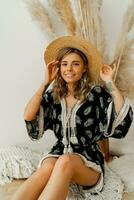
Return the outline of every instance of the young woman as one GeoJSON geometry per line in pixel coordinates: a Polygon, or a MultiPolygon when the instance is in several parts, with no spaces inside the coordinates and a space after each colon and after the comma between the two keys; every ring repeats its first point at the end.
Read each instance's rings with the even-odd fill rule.
{"type": "Polygon", "coordinates": [[[43,157],[36,172],[28,179],[24,183],[17,192],[12,200],[64,200],[67,196],[70,184],[75,183],[85,191],[96,193],[102,190],[103,186],[104,166],[104,159],[97,142],[108,137],[123,138],[127,133],[132,120],[132,110],[126,98],[122,96],[120,92],[117,88],[112,79],[114,71],[109,65],[105,64],[102,65],[101,57],[95,48],[85,40],[78,37],[70,36],[65,36],[53,41],[47,48],[45,52],[45,60],[47,64],[47,69],[44,82],[28,103],[25,110],[24,116],[26,123],[29,136],[33,139],[39,139],[43,134],[45,130],[49,129],[53,130],[57,140],[49,153],[43,157]],[[95,84],[99,77],[102,79],[105,84],[105,88],[95,84]],[[53,82],[50,89],[48,86],[53,82]]]}

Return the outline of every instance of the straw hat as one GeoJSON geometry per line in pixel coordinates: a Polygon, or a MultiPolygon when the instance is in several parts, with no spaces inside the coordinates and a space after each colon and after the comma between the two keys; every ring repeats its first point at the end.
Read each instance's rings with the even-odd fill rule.
{"type": "Polygon", "coordinates": [[[47,64],[52,61],[56,59],[58,51],[66,47],[70,47],[75,48],[79,50],[85,54],[88,60],[88,67],[91,80],[97,82],[99,79],[100,68],[102,64],[102,58],[100,54],[97,50],[94,45],[93,45],[88,41],[80,37],[76,36],[64,36],[57,39],[56,39],[49,44],[45,50],[44,57],[44,59],[46,63],[47,64]]]}

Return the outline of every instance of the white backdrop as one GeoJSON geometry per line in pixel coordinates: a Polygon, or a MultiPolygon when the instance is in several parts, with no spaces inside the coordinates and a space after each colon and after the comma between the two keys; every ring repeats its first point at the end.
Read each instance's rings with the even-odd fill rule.
{"type": "MultiPolygon", "coordinates": [[[[13,145],[25,145],[33,147],[38,149],[42,149],[46,146],[48,146],[48,142],[45,137],[37,142],[32,142],[27,135],[27,134],[23,118],[24,107],[29,99],[38,88],[42,82],[44,77],[44,70],[43,55],[44,47],[49,43],[48,39],[40,30],[32,20],[22,0],[0,0],[0,146],[13,145]]],[[[123,15],[127,7],[131,0],[115,0],[117,1],[109,0],[103,0],[103,6],[101,12],[104,25],[109,45],[110,50],[110,54],[112,55],[119,33],[121,25],[123,15]]],[[[49,139],[50,143],[52,140],[52,136],[49,139]]]]}

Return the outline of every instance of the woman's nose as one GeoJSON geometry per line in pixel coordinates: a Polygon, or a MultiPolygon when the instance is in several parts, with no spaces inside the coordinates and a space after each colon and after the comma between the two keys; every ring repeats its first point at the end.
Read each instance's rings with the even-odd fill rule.
{"type": "Polygon", "coordinates": [[[68,63],[67,68],[69,71],[72,70],[72,66],[73,65],[69,64],[68,63]]]}

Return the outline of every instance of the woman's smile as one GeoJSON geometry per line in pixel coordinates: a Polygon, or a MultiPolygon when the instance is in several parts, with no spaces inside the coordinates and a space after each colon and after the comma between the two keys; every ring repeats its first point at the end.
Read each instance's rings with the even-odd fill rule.
{"type": "Polygon", "coordinates": [[[76,75],[72,74],[66,74],[64,75],[68,78],[72,78],[76,75]]]}

